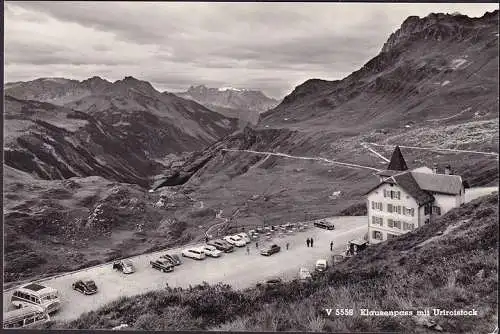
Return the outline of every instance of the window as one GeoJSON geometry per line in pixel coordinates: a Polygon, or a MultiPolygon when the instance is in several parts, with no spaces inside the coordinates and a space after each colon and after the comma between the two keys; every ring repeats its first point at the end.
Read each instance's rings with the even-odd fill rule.
{"type": "Polygon", "coordinates": [[[372,208],[373,210],[377,210],[381,211],[383,210],[383,206],[382,202],[376,202],[372,201],[372,208]]]}
{"type": "Polygon", "coordinates": [[[415,224],[411,223],[404,222],[403,225],[403,229],[406,230],[412,230],[414,229],[414,225],[415,224]]]}
{"type": "Polygon", "coordinates": [[[387,211],[390,213],[394,212],[393,211],[393,205],[391,204],[387,204],[387,211]]]}
{"type": "Polygon", "coordinates": [[[399,200],[401,197],[401,192],[400,191],[396,191],[396,198],[399,200]]]}
{"type": "Polygon", "coordinates": [[[389,228],[390,226],[390,228],[394,227],[394,223],[393,219],[391,219],[389,218],[387,222],[389,228]]]}
{"type": "Polygon", "coordinates": [[[397,205],[399,206],[394,206],[394,210],[395,208],[394,212],[398,212],[396,213],[401,214],[401,206],[397,205]]]}
{"type": "Polygon", "coordinates": [[[406,208],[404,205],[403,207],[403,215],[410,216],[414,216],[414,209],[412,208],[406,208]]]}
{"type": "Polygon", "coordinates": [[[424,214],[426,215],[430,214],[430,205],[426,204],[428,205],[425,205],[424,210],[424,214]]]}
{"type": "Polygon", "coordinates": [[[433,209],[433,213],[435,213],[437,215],[441,215],[441,211],[440,207],[434,206],[433,209]]]}
{"type": "Polygon", "coordinates": [[[389,197],[387,195],[388,191],[384,189],[383,193],[384,191],[384,198],[389,197]]]}
{"type": "Polygon", "coordinates": [[[401,221],[394,221],[394,227],[400,229],[401,229],[401,221]]]}
{"type": "Polygon", "coordinates": [[[397,237],[397,235],[389,233],[387,233],[387,238],[388,240],[393,238],[397,237]]]}
{"type": "Polygon", "coordinates": [[[372,216],[372,224],[374,225],[378,225],[382,226],[383,224],[383,218],[374,216],[372,216]]]}
{"type": "Polygon", "coordinates": [[[379,231],[373,231],[372,234],[372,238],[378,240],[383,240],[383,237],[381,232],[379,231]]]}

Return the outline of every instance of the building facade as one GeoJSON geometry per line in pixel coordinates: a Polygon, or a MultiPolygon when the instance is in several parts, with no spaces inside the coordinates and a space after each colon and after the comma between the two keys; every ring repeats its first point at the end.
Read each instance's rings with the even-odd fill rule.
{"type": "Polygon", "coordinates": [[[465,199],[465,193],[461,176],[452,175],[451,168],[446,168],[444,174],[439,174],[437,168],[420,167],[409,171],[399,148],[395,148],[388,169],[378,173],[380,183],[367,193],[368,223],[368,239],[370,243],[377,243],[411,231],[425,224],[432,222],[435,218],[464,203],[465,199]]]}

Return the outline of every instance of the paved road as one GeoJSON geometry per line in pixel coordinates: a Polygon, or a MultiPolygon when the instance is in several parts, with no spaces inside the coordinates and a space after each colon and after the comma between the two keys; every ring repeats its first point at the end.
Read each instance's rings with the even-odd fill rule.
{"type": "Polygon", "coordinates": [[[316,157],[296,156],[278,152],[266,152],[250,150],[225,149],[221,151],[238,152],[243,152],[257,154],[277,156],[288,158],[296,159],[309,160],[315,160],[333,164],[341,165],[346,167],[355,168],[367,169],[375,171],[382,171],[376,168],[355,164],[336,161],[321,157],[316,157]]]}
{"type": "MultiPolygon", "coordinates": [[[[277,275],[285,279],[290,279],[296,277],[299,267],[306,266],[312,269],[316,260],[331,254],[329,246],[330,240],[334,242],[334,253],[339,253],[345,249],[348,240],[361,237],[366,233],[367,217],[336,217],[327,219],[335,224],[336,228],[333,232],[313,227],[303,232],[297,232],[282,238],[276,237],[273,241],[282,247],[282,252],[269,257],[259,255],[254,243],[250,244],[251,253],[247,256],[245,248],[238,248],[233,253],[225,254],[219,259],[209,258],[202,261],[187,259],[171,273],[163,273],[151,268],[148,262],[166,251],[142,255],[131,258],[136,267],[136,273],[125,275],[114,271],[110,265],[89,268],[82,271],[45,280],[44,284],[58,289],[62,297],[62,308],[52,319],[57,320],[71,320],[88,311],[93,310],[122,296],[130,296],[162,288],[167,284],[172,287],[186,287],[201,283],[205,281],[211,284],[222,282],[230,284],[236,289],[249,287],[261,280],[277,275]],[[85,296],[71,289],[71,283],[82,278],[93,278],[101,291],[91,296],[85,296]],[[305,242],[306,237],[314,237],[314,248],[307,248],[305,242]],[[285,250],[286,242],[290,243],[290,250],[285,250]]],[[[5,310],[11,308],[10,301],[12,290],[4,291],[3,301],[5,310]]],[[[182,248],[178,248],[171,251],[179,253],[182,248]]],[[[261,241],[259,246],[270,243],[261,241]]]]}
{"type": "MultiPolygon", "coordinates": [[[[451,149],[432,147],[425,147],[407,146],[399,145],[400,148],[406,148],[422,150],[439,151],[455,152],[460,153],[469,153],[486,155],[498,157],[500,153],[493,152],[489,152],[477,151],[469,150],[451,149]]],[[[373,143],[367,142],[361,143],[375,146],[384,147],[390,147],[392,148],[396,145],[382,144],[373,143]]]]}

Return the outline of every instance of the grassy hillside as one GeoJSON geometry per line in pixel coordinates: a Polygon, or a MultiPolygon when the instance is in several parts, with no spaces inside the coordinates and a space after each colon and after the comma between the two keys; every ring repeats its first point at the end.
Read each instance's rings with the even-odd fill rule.
{"type": "Polygon", "coordinates": [[[167,288],[163,290],[118,300],[69,323],[48,323],[49,328],[90,329],[109,328],[125,322],[135,329],[154,330],[206,329],[213,330],[261,330],[282,331],[286,330],[309,331],[313,330],[336,331],[399,331],[417,333],[433,332],[433,327],[448,333],[487,333],[493,330],[498,319],[497,311],[498,271],[497,261],[498,251],[498,193],[474,201],[451,211],[438,221],[387,242],[369,247],[365,252],[333,267],[323,276],[308,284],[293,281],[275,289],[233,291],[230,287],[222,285],[212,286],[204,285],[185,290],[167,288]],[[409,316],[389,317],[361,316],[359,311],[362,307],[372,310],[417,310],[427,308],[478,310],[478,316],[433,316],[429,319],[409,316]],[[324,308],[354,309],[354,316],[329,316],[325,313],[324,308]]]}

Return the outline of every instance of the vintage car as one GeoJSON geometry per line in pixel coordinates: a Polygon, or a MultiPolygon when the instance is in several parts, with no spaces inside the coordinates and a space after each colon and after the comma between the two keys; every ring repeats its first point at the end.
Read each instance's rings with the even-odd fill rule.
{"type": "Polygon", "coordinates": [[[88,295],[96,293],[98,289],[94,281],[89,279],[85,279],[87,280],[78,280],[72,284],[72,289],[80,292],[86,295],[88,295]]]}

